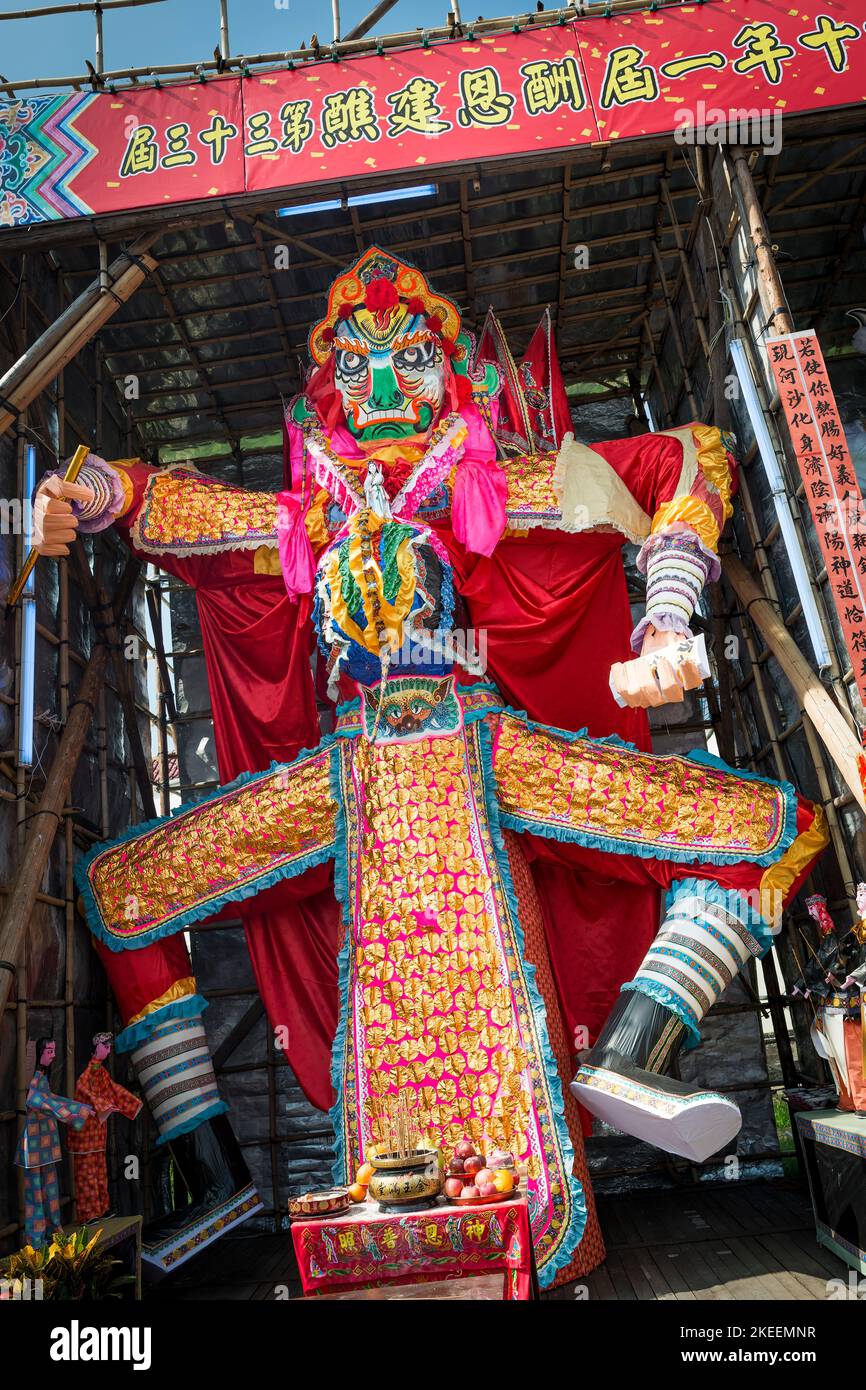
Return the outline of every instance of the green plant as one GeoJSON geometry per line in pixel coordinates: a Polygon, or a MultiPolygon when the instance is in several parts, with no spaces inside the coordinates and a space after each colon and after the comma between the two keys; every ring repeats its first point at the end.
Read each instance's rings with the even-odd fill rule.
{"type": "Polygon", "coordinates": [[[0,1262],[0,1274],[7,1280],[42,1280],[43,1298],[63,1301],[119,1297],[123,1286],[133,1281],[131,1275],[116,1274],[115,1269],[121,1262],[96,1248],[101,1231],[97,1231],[88,1241],[84,1227],[70,1233],[56,1232],[48,1244],[38,1249],[29,1244],[0,1262]]]}

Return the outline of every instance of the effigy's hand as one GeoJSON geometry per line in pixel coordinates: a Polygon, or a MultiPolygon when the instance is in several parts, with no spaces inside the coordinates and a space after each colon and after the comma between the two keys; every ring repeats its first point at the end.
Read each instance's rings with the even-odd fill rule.
{"type": "Polygon", "coordinates": [[[640,656],[627,662],[613,664],[610,675],[610,688],[618,704],[640,708],[657,707],[667,703],[682,703],[685,691],[699,687],[708,674],[703,638],[693,639],[681,632],[658,630],[651,626],[646,631],[640,656]]]}
{"type": "Polygon", "coordinates": [[[68,556],[69,546],[76,538],[79,523],[79,519],[71,505],[72,501],[83,502],[92,501],[94,496],[92,489],[82,484],[68,482],[58,476],[51,476],[39,485],[33,504],[33,545],[39,554],[45,556],[68,556]]]}

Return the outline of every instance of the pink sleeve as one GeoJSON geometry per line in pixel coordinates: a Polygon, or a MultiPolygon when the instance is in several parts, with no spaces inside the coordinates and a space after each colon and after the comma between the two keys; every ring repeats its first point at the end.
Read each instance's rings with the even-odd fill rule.
{"type": "Polygon", "coordinates": [[[497,463],[464,456],[457,469],[454,483],[451,507],[452,526],[455,537],[470,551],[485,556],[492,554],[505,529],[507,482],[504,472],[497,463]]]}

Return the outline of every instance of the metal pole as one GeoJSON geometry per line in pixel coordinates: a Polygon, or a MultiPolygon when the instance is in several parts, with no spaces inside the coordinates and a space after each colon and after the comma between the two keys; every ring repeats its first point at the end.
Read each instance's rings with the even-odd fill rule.
{"type": "Polygon", "coordinates": [[[340,17],[340,9],[339,0],[332,0],[333,30],[333,38],[335,43],[341,39],[340,27],[341,22],[340,17]]]}
{"type": "Polygon", "coordinates": [[[220,0],[220,55],[223,60],[227,60],[230,56],[230,49],[228,15],[228,0],[220,0]]]}
{"type": "Polygon", "coordinates": [[[95,8],[96,36],[95,63],[96,72],[100,74],[104,72],[104,46],[103,13],[101,4],[96,3],[95,8]]]}
{"type": "Polygon", "coordinates": [[[347,41],[361,38],[382,18],[396,5],[397,0],[381,0],[358,24],[353,27],[345,37],[347,41]]]}

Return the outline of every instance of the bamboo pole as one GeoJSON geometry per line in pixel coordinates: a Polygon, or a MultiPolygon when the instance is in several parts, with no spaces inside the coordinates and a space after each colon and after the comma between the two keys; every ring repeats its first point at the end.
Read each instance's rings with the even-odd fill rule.
{"type": "Polygon", "coordinates": [[[672,197],[668,176],[663,176],[660,181],[660,185],[674,237],[684,282],[690,302],[694,320],[709,371],[713,370],[712,354],[708,334],[698,302],[695,286],[687,253],[672,197]]]}
{"type": "MultiPolygon", "coordinates": [[[[66,1095],[73,1096],[75,1084],[75,1015],[74,1002],[75,958],[75,888],[73,875],[74,841],[73,817],[68,813],[64,819],[64,1011],[65,1073],[66,1095]]],[[[63,557],[59,564],[59,591],[58,704],[61,720],[65,723],[68,717],[70,668],[69,637],[69,561],[63,557]]],[[[58,377],[56,399],[58,430],[57,446],[60,457],[65,455],[65,372],[58,377]]]]}
{"type": "Polygon", "coordinates": [[[738,598],[785,674],[803,711],[811,719],[816,731],[860,807],[866,812],[866,799],[858,771],[859,744],[837,705],[801,653],[769,600],[737,557],[728,553],[723,560],[724,572],[738,598]]]}
{"type": "Polygon", "coordinates": [[[156,239],[157,233],[147,233],[112,263],[108,270],[112,281],[110,291],[102,293],[97,279],[52,323],[0,380],[0,436],[9,429],[16,417],[81,350],[128,299],[159,263],[144,252],[156,239]]]}
{"type": "MultiPolygon", "coordinates": [[[[81,682],[76,698],[71,704],[68,718],[37,809],[29,816],[30,826],[19,867],[0,926],[0,1013],[5,1006],[11,990],[13,976],[20,964],[34,898],[40,887],[42,878],[66,802],[67,793],[84,743],[103,683],[109,648],[101,640],[94,648],[81,682]]],[[[114,612],[119,615],[125,607],[140,570],[140,561],[130,558],[118,586],[114,612]]]]}
{"type": "Polygon", "coordinates": [[[755,253],[760,297],[773,331],[784,335],[794,331],[783,286],[773,252],[768,226],[749,167],[747,150],[740,146],[735,146],[730,157],[735,177],[735,189],[739,196],[744,224],[748,231],[755,253]]]}

